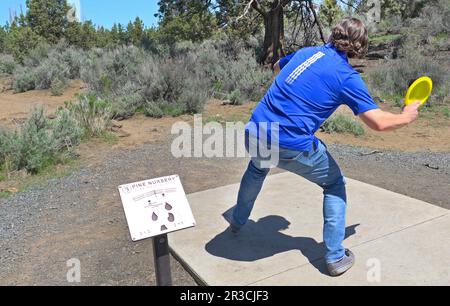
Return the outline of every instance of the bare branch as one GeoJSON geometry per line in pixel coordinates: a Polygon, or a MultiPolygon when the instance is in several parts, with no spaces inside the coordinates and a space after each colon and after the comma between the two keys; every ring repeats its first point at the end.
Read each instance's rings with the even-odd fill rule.
{"type": "Polygon", "coordinates": [[[312,0],[308,0],[309,7],[314,17],[315,22],[317,26],[318,27],[322,42],[325,43],[326,43],[323,32],[321,25],[314,7],[312,3],[312,0]]]}
{"type": "Polygon", "coordinates": [[[355,10],[357,10],[358,6],[351,3],[347,1],[341,0],[337,0],[340,2],[345,5],[354,9],[355,10]]]}
{"type": "Polygon", "coordinates": [[[243,14],[235,19],[235,22],[237,22],[248,14],[251,8],[255,9],[258,13],[265,17],[267,13],[268,12],[265,12],[258,0],[250,0],[247,4],[244,10],[243,14]]]}

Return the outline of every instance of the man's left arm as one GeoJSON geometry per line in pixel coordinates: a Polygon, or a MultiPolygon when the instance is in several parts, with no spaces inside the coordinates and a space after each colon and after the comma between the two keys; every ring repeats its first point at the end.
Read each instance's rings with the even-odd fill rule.
{"type": "Polygon", "coordinates": [[[295,52],[282,58],[273,65],[273,70],[276,77],[281,71],[289,62],[294,56],[295,54],[295,52]]]}
{"type": "Polygon", "coordinates": [[[281,72],[280,61],[278,61],[274,64],[273,69],[275,76],[276,76],[281,72]]]}

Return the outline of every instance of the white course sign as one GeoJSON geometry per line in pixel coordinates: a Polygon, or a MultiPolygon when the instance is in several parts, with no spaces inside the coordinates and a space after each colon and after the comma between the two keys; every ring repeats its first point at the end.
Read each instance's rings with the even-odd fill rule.
{"type": "Polygon", "coordinates": [[[133,241],[137,241],[156,236],[196,226],[195,220],[190,207],[179,176],[175,175],[166,177],[148,180],[119,186],[119,190],[130,232],[133,241]]]}

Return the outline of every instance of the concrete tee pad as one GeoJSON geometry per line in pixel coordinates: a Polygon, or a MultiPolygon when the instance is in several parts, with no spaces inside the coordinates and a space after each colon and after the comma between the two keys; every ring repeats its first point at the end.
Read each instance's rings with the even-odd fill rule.
{"type": "Polygon", "coordinates": [[[448,210],[348,178],[348,207],[346,247],[352,249],[357,258],[356,266],[342,277],[332,278],[327,275],[323,258],[324,253],[322,234],[322,205],[323,197],[321,188],[293,174],[285,173],[268,177],[261,194],[257,201],[250,221],[237,237],[228,230],[223,214],[235,205],[239,184],[226,186],[189,195],[189,201],[198,224],[196,228],[171,234],[169,238],[171,250],[200,281],[206,285],[238,286],[243,285],[433,285],[450,285],[450,215],[448,210]]]}

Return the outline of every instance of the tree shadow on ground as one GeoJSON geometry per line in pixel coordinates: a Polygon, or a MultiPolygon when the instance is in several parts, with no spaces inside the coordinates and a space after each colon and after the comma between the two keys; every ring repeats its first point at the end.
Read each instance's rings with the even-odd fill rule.
{"type": "MultiPolygon", "coordinates": [[[[257,221],[257,222],[250,220],[238,235],[233,234],[229,228],[219,234],[204,246],[206,250],[211,255],[236,261],[248,262],[252,262],[290,251],[297,250],[301,252],[315,268],[323,274],[328,275],[325,262],[323,258],[325,251],[324,242],[318,242],[314,239],[309,237],[293,237],[280,232],[288,229],[291,223],[283,217],[279,216],[267,216],[257,221]]],[[[346,228],[346,239],[356,233],[356,229],[360,224],[350,226],[346,228]]]]}

